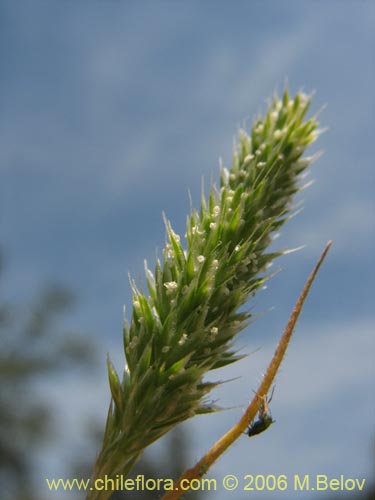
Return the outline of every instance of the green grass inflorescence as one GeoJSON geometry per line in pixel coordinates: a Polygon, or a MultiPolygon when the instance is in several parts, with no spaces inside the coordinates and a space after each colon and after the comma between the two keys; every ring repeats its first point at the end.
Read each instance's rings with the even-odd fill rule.
{"type": "Polygon", "coordinates": [[[102,450],[98,456],[93,477],[127,473],[145,448],[181,422],[200,413],[211,412],[216,409],[205,397],[217,384],[202,381],[208,371],[230,364],[240,358],[233,348],[233,339],[247,324],[250,314],[239,310],[266,281],[268,264],[285,252],[267,252],[272,236],[291,215],[293,195],[301,189],[301,176],[314,158],[302,158],[307,146],[314,142],[318,135],[318,124],[315,118],[305,119],[312,98],[300,92],[292,99],[285,90],[281,99],[275,96],[264,118],[256,120],[249,135],[241,129],[230,170],[221,168],[220,188],[211,187],[207,200],[203,193],[200,211],[192,210],[187,220],[186,250],[166,219],[168,241],[164,249],[162,262],[157,261],[154,274],[146,267],[148,294],[141,292],[133,282],[133,308],[130,323],[124,326],[124,345],[126,365],[121,382],[108,359],[108,372],[112,398],[108,415],[102,450]]]}

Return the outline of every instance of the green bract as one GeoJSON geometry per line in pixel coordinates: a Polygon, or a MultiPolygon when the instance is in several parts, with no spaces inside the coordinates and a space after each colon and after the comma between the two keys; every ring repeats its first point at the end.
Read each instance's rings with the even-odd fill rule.
{"type": "Polygon", "coordinates": [[[281,100],[275,97],[264,118],[256,120],[250,135],[241,129],[231,169],[221,168],[220,189],[212,187],[207,200],[202,194],[201,211],[193,210],[187,219],[186,238],[186,249],[166,219],[168,242],[163,251],[163,261],[157,262],[154,274],[146,267],[148,295],[138,290],[133,282],[133,309],[130,324],[124,327],[124,343],[126,366],[121,382],[108,359],[108,371],[112,399],[109,410],[103,446],[96,463],[94,476],[126,474],[130,469],[144,448],[181,422],[199,413],[215,411],[215,407],[209,404],[205,397],[216,384],[202,381],[206,372],[236,361],[239,357],[233,350],[233,337],[245,327],[251,315],[238,309],[265,283],[268,265],[284,252],[266,252],[273,234],[291,215],[293,195],[301,188],[299,182],[301,175],[313,158],[302,158],[305,149],[318,135],[316,118],[305,119],[311,98],[299,92],[292,100],[286,90],[281,100]]]}

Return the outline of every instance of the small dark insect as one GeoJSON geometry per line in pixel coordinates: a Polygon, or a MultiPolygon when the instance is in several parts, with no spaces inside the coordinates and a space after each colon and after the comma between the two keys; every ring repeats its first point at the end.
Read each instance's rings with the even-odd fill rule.
{"type": "Polygon", "coordinates": [[[270,411],[268,406],[272,399],[274,391],[274,387],[270,397],[267,401],[267,395],[260,397],[261,401],[259,405],[259,418],[254,422],[250,425],[246,432],[246,434],[250,437],[254,436],[261,433],[267,429],[271,424],[275,422],[272,418],[270,411]]]}

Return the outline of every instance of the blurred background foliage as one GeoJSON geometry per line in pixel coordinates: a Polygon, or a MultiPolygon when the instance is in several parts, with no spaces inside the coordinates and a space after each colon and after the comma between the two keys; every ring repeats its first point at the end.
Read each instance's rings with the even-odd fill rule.
{"type": "MultiPolygon", "coordinates": [[[[0,305],[0,328],[1,342],[0,365],[0,476],[2,487],[2,498],[7,499],[28,500],[40,497],[40,485],[36,486],[33,478],[35,471],[35,454],[46,442],[54,439],[54,420],[53,401],[49,401],[38,392],[38,383],[44,378],[49,378],[52,374],[65,372],[74,369],[85,370],[93,366],[95,351],[92,345],[77,331],[65,331],[61,329],[61,320],[76,303],[71,291],[58,284],[47,285],[41,292],[36,293],[30,304],[23,306],[11,304],[2,298],[0,305]]],[[[3,267],[3,258],[0,254],[0,286],[3,267]]],[[[58,454],[58,442],[55,450],[58,454]]]]}

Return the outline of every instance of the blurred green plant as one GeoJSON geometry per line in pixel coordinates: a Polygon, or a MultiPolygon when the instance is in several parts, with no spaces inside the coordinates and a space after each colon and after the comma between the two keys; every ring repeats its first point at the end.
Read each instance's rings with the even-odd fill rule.
{"type": "MultiPolygon", "coordinates": [[[[200,211],[192,209],[187,221],[185,250],[179,237],[173,230],[169,221],[165,219],[168,241],[163,251],[163,262],[157,261],[154,273],[145,265],[148,294],[138,289],[134,281],[130,282],[133,291],[131,324],[125,323],[123,336],[126,365],[121,381],[108,358],[108,370],[111,398],[102,448],[94,466],[93,478],[114,477],[118,474],[128,474],[145,448],[181,422],[198,414],[214,412],[217,408],[206,399],[207,395],[219,383],[203,381],[204,375],[209,371],[229,364],[241,358],[233,349],[233,339],[247,324],[251,315],[239,309],[269,280],[268,269],[274,259],[288,252],[267,250],[276,232],[294,213],[292,198],[302,187],[300,181],[314,157],[302,157],[306,149],[319,135],[317,117],[305,118],[312,98],[300,92],[292,99],[286,90],[281,98],[274,97],[264,118],[257,119],[249,133],[241,129],[230,170],[221,167],[220,190],[212,185],[207,200],[203,192],[200,211]]],[[[87,498],[104,500],[110,497],[111,492],[90,491],[87,498]]]]}
{"type": "MultiPolygon", "coordinates": [[[[64,287],[54,285],[47,287],[30,306],[26,308],[5,303],[0,303],[0,328],[1,342],[0,365],[0,461],[1,497],[5,500],[9,499],[30,500],[40,498],[39,490],[34,481],[36,451],[53,435],[53,412],[51,406],[39,396],[36,388],[38,381],[73,367],[88,367],[94,361],[94,351],[92,342],[89,347],[83,336],[74,331],[70,333],[59,331],[58,321],[60,315],[65,315],[74,303],[72,293],[64,287]]],[[[0,275],[1,273],[1,254],[0,256],[0,275]]]]}

